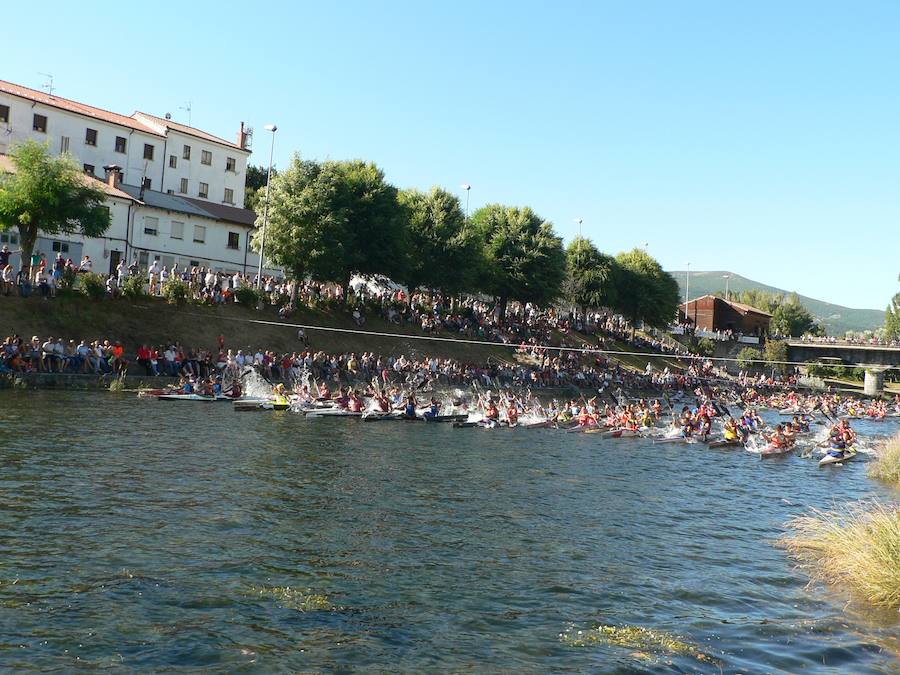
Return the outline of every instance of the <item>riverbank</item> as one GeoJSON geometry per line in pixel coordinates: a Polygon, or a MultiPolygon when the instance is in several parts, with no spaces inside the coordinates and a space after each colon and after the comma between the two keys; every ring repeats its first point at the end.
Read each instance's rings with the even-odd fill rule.
{"type": "MultiPolygon", "coordinates": [[[[279,323],[311,325],[340,329],[345,332],[311,329],[305,331],[309,349],[331,353],[362,352],[418,358],[432,356],[479,364],[492,362],[513,363],[519,360],[513,346],[465,343],[458,334],[442,332],[432,334],[445,340],[424,340],[425,334],[414,324],[395,325],[376,316],[368,317],[361,330],[345,308],[322,310],[300,308],[287,319],[280,319],[273,306],[259,310],[237,304],[218,306],[190,304],[182,306],[171,305],[159,298],[92,300],[81,295],[46,300],[39,298],[0,297],[0,325],[6,335],[18,334],[27,339],[34,335],[44,339],[49,336],[78,341],[82,339],[120,341],[131,361],[140,344],[159,345],[176,341],[188,348],[217,349],[219,336],[223,336],[226,349],[254,350],[261,348],[284,354],[307,349],[295,326],[273,325],[279,323]],[[368,333],[386,333],[390,335],[373,335],[368,333]]],[[[623,355],[611,355],[612,360],[628,370],[643,371],[648,363],[655,369],[678,368],[685,365],[675,358],[648,353],[636,355],[623,353],[640,351],[624,343],[612,342],[609,347],[623,355]]],[[[585,348],[598,346],[597,338],[571,333],[553,336],[556,344],[564,337],[569,344],[585,348]]]]}

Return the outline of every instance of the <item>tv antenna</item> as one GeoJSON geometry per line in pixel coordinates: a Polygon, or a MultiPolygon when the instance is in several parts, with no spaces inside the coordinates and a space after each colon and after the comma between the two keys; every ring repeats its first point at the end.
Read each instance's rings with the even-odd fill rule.
{"type": "Polygon", "coordinates": [[[44,73],[37,73],[49,79],[48,81],[42,85],[41,84],[41,89],[47,90],[49,96],[52,97],[53,95],[53,84],[54,78],[52,74],[44,73]]]}
{"type": "Polygon", "coordinates": [[[192,112],[191,101],[188,101],[185,106],[179,107],[179,110],[183,110],[186,111],[188,118],[188,126],[192,126],[191,121],[191,114],[192,112]]]}

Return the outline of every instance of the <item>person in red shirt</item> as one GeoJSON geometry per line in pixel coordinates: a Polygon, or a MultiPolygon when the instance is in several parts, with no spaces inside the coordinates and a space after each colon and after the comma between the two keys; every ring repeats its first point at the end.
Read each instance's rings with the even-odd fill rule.
{"type": "Polygon", "coordinates": [[[146,344],[142,344],[137,351],[137,360],[140,365],[144,367],[146,375],[150,376],[154,374],[151,365],[151,352],[149,348],[146,344]]]}

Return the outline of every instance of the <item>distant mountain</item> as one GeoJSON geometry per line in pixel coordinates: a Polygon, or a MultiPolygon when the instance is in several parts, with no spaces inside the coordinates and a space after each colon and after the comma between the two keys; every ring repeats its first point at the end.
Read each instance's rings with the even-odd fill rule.
{"type": "MultiPolygon", "coordinates": [[[[849,330],[857,331],[872,330],[882,326],[884,322],[884,310],[879,310],[850,308],[803,296],[798,294],[802,305],[823,325],[829,335],[842,335],[849,330]]],[[[730,274],[728,283],[729,291],[757,290],[788,295],[791,291],[774,287],[725,271],[692,271],[690,275],[690,292],[691,298],[718,292],[724,294],[726,283],[723,275],[730,274]]],[[[683,296],[685,289],[686,271],[670,271],[678,282],[683,296]]]]}

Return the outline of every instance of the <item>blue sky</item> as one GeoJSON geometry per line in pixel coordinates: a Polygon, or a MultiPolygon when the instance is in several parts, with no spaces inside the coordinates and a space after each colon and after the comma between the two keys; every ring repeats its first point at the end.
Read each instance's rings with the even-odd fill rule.
{"type": "Polygon", "coordinates": [[[436,184],[461,193],[460,184],[471,183],[471,208],[493,202],[531,206],[568,239],[577,233],[576,217],[601,250],[613,253],[643,244],[669,269],[726,270],[810,296],[855,307],[883,308],[900,286],[900,28],[900,3],[892,2],[499,2],[271,2],[263,3],[198,2],[166,3],[57,3],[40,19],[28,4],[13,3],[3,9],[5,55],[0,78],[37,88],[52,72],[57,94],[124,113],[138,109],[187,121],[183,106],[191,100],[193,125],[232,139],[241,120],[256,128],[254,163],[265,164],[268,154],[267,122],[277,122],[276,165],[285,165],[295,150],[310,158],[362,158],[376,161],[397,186],[426,188],[436,184]]]}

